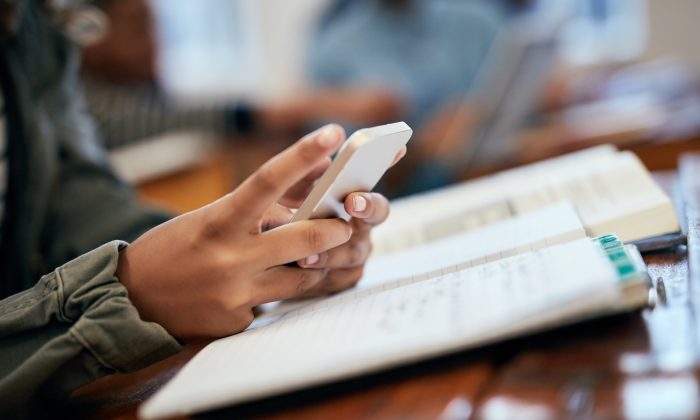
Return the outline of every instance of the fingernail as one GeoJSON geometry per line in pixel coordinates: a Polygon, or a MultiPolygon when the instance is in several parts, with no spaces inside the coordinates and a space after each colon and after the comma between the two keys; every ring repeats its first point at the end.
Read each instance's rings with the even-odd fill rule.
{"type": "Polygon", "coordinates": [[[321,131],[318,137],[318,144],[323,147],[326,148],[334,146],[337,142],[339,137],[337,131],[333,125],[326,125],[321,131]]]}
{"type": "Polygon", "coordinates": [[[308,256],[305,261],[305,264],[308,265],[312,265],[316,264],[319,260],[320,258],[318,254],[313,254],[315,255],[308,256]]]}
{"type": "Polygon", "coordinates": [[[356,212],[363,212],[367,207],[367,200],[363,197],[359,195],[355,195],[354,197],[353,195],[353,210],[356,212]]]}

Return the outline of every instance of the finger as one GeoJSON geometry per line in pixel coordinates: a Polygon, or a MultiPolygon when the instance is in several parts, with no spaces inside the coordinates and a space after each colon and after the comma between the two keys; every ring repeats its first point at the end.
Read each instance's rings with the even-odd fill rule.
{"type": "Polygon", "coordinates": [[[364,264],[372,251],[372,246],[368,232],[361,232],[352,236],[351,240],[322,254],[317,254],[317,258],[312,260],[308,257],[297,262],[301,267],[308,268],[328,268],[332,269],[357,267],[364,264]]]}
{"type": "Polygon", "coordinates": [[[385,197],[377,193],[350,193],[344,201],[344,207],[347,212],[356,219],[361,219],[363,223],[357,224],[360,228],[367,229],[377,225],[385,221],[389,214],[389,202],[385,197]]]}
{"type": "Polygon", "coordinates": [[[330,251],[324,252],[317,254],[313,254],[301,259],[296,261],[298,266],[304,268],[326,268],[326,264],[328,259],[328,255],[330,251]]]}
{"type": "Polygon", "coordinates": [[[270,230],[282,225],[289,223],[293,216],[293,212],[288,208],[282,205],[276,204],[270,207],[263,217],[261,224],[261,230],[264,231],[270,230]]]}
{"type": "Polygon", "coordinates": [[[364,266],[354,267],[355,268],[330,270],[321,280],[317,282],[304,292],[300,297],[310,297],[330,294],[340,292],[352,288],[361,280],[364,270],[364,266]]]}
{"type": "Polygon", "coordinates": [[[397,163],[406,155],[407,151],[407,149],[405,144],[397,154],[391,164],[390,167],[394,166],[397,163]]]}
{"type": "Polygon", "coordinates": [[[339,147],[344,138],[344,132],[341,126],[330,124],[308,135],[265,163],[249,177],[232,193],[225,199],[231,210],[227,216],[236,218],[237,224],[254,222],[258,221],[268,207],[279,200],[286,191],[298,182],[339,147]]]}
{"type": "Polygon", "coordinates": [[[315,182],[327,169],[331,162],[330,157],[327,157],[300,181],[289,189],[280,200],[279,203],[290,208],[298,208],[311,191],[315,182]]]}
{"type": "Polygon", "coordinates": [[[326,270],[322,269],[307,269],[295,267],[279,266],[268,269],[259,276],[254,283],[255,290],[253,294],[255,297],[254,305],[276,301],[301,297],[303,296],[323,279],[326,274],[326,270]]]}
{"type": "Polygon", "coordinates": [[[262,233],[253,246],[259,247],[262,262],[264,268],[285,264],[323,253],[348,241],[352,234],[352,229],[348,223],[341,219],[318,219],[316,220],[307,220],[284,225],[262,233]]]}

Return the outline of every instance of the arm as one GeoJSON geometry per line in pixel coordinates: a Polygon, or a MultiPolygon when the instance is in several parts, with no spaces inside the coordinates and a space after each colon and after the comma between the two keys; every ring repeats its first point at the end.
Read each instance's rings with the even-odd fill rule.
{"type": "Polygon", "coordinates": [[[177,337],[225,336],[244,330],[253,319],[253,308],[263,303],[337,291],[350,287],[360,279],[363,266],[369,253],[369,229],[386,218],[389,209],[386,199],[378,195],[363,193],[349,195],[345,201],[346,208],[353,218],[349,224],[341,219],[317,219],[285,224],[292,211],[276,203],[316,168],[326,166],[328,157],[338,149],[344,137],[342,130],[334,126],[327,126],[307,136],[264,164],[234,191],[209,205],[178,217],[147,232],[121,253],[117,275],[129,291],[129,296],[143,318],[157,322],[177,337]]]}
{"type": "Polygon", "coordinates": [[[326,278],[327,270],[292,267],[285,264],[320,254],[349,241],[353,228],[341,220],[306,221],[263,231],[264,215],[285,192],[337,149],[344,136],[334,129],[313,133],[268,163],[233,193],[199,210],[158,225],[166,217],[138,206],[131,190],[114,178],[106,167],[102,153],[94,141],[93,128],[85,116],[83,102],[76,95],[75,69],[68,68],[55,91],[44,95],[44,102],[52,106],[45,122],[57,141],[47,145],[61,161],[49,163],[54,181],[50,194],[41,198],[40,206],[47,205],[40,232],[46,263],[58,268],[27,290],[0,301],[0,416],[31,416],[65,398],[75,388],[109,372],[138,369],[177,351],[181,347],[172,336],[217,336],[235,333],[245,328],[252,318],[252,307],[263,302],[299,296],[326,278]],[[131,239],[149,231],[120,253],[119,242],[104,243],[115,238],[131,239]]]}
{"type": "Polygon", "coordinates": [[[68,263],[45,276],[32,288],[0,301],[0,346],[3,356],[0,362],[0,417],[21,415],[28,418],[48,415],[42,409],[56,409],[55,403],[65,400],[73,389],[107,374],[139,369],[178,351],[182,346],[157,324],[140,320],[139,315],[128,299],[126,289],[115,279],[119,248],[125,244],[115,241],[106,244],[68,263]]]}
{"type": "Polygon", "coordinates": [[[170,334],[180,337],[222,336],[242,331],[253,320],[252,308],[260,303],[343,289],[358,281],[368,250],[368,227],[386,217],[388,207],[385,199],[367,193],[360,209],[355,211],[358,195],[350,195],[346,201],[348,212],[367,221],[318,220],[306,221],[265,229],[282,207],[275,203],[309,173],[326,165],[328,155],[337,149],[343,137],[336,129],[327,128],[305,138],[266,164],[234,192],[207,206],[155,227],[119,253],[120,242],[111,242],[72,261],[44,277],[33,288],[0,302],[0,347],[4,356],[0,363],[0,411],[32,417],[41,409],[66,398],[73,389],[111,372],[139,369],[177,351],[181,347],[170,334]],[[286,265],[294,261],[308,261],[308,256],[318,256],[317,262],[304,268],[286,265]]]}
{"type": "Polygon", "coordinates": [[[217,104],[185,108],[171,106],[161,89],[154,84],[146,83],[132,85],[112,84],[89,76],[84,78],[86,99],[89,110],[99,127],[103,143],[107,149],[114,149],[167,133],[186,130],[193,131],[200,131],[217,135],[232,135],[237,128],[234,124],[236,108],[217,104]]]}

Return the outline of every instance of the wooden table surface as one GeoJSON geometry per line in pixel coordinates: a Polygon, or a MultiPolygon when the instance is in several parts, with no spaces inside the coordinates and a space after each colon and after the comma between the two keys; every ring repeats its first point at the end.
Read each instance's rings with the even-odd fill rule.
{"type": "MultiPolygon", "coordinates": [[[[676,171],[656,174],[659,183],[677,196],[686,196],[684,203],[677,204],[679,212],[688,222],[689,245],[644,256],[659,298],[656,307],[570,326],[534,336],[518,339],[359,379],[209,414],[214,417],[248,416],[291,419],[328,418],[562,418],[567,417],[622,418],[700,418],[700,387],[697,364],[700,345],[698,324],[696,318],[700,289],[700,187],[699,159],[687,159],[680,172],[684,180],[680,188],[671,189],[676,183],[676,171]]],[[[130,375],[116,374],[98,381],[76,392],[67,412],[72,416],[96,418],[134,418],[137,406],[168,381],[205,343],[190,344],[182,353],[130,375]]]]}

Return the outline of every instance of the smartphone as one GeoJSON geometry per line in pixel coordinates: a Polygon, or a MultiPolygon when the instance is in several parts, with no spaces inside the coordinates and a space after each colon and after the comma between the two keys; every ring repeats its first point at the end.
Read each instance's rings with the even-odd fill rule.
{"type": "Polygon", "coordinates": [[[374,188],[402,148],[409,140],[412,134],[412,129],[404,122],[395,123],[358,130],[349,137],[340,148],[331,164],[315,185],[311,192],[293,216],[292,222],[310,219],[338,217],[349,220],[350,216],[344,209],[343,201],[347,195],[353,192],[368,192],[374,188]]]}

